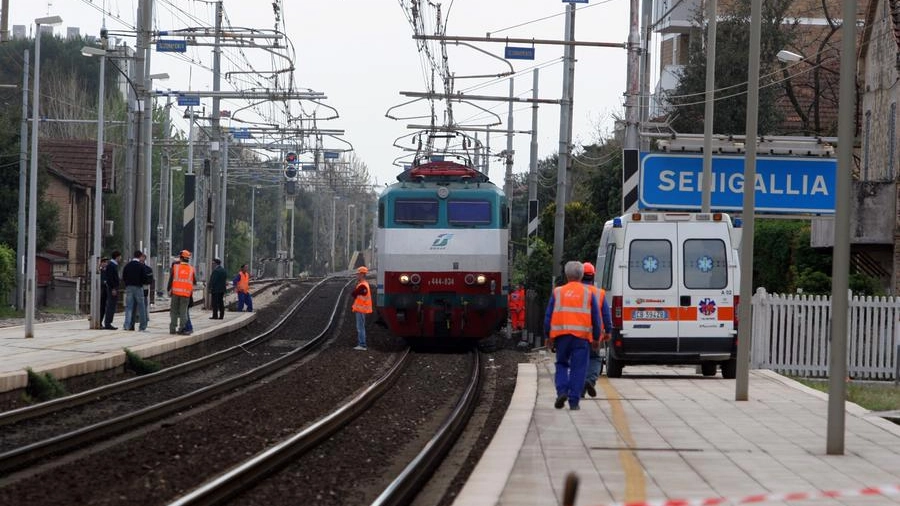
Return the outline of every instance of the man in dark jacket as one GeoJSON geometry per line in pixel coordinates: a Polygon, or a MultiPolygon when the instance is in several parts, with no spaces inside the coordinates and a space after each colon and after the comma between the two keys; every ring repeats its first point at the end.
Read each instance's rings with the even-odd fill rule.
{"type": "Polygon", "coordinates": [[[223,319],[225,310],[224,297],[226,291],[227,279],[227,274],[225,269],[222,265],[221,259],[217,258],[214,261],[214,268],[210,275],[208,285],[212,302],[212,315],[210,319],[223,319]]]}
{"type": "Polygon", "coordinates": [[[121,253],[117,250],[112,252],[111,257],[105,270],[105,288],[107,292],[107,302],[103,328],[110,330],[117,330],[117,327],[112,326],[112,322],[116,309],[118,297],[118,292],[120,285],[120,280],[118,270],[118,263],[121,258],[121,253]]]}
{"type": "Polygon", "coordinates": [[[135,323],[139,323],[139,331],[146,331],[148,318],[147,316],[143,290],[144,281],[146,276],[144,272],[144,264],[140,261],[143,254],[140,250],[136,250],[133,257],[125,266],[122,273],[122,280],[125,285],[126,294],[125,301],[125,315],[124,326],[125,330],[134,330],[135,323]]]}

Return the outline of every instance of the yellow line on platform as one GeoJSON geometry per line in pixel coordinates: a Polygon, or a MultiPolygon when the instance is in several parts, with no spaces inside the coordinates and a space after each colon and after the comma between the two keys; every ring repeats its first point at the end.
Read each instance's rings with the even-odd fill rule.
{"type": "Polygon", "coordinates": [[[632,450],[636,445],[630,430],[627,418],[618,392],[609,381],[606,376],[600,376],[599,381],[605,393],[611,408],[612,420],[613,424],[624,443],[625,449],[619,450],[619,457],[622,468],[625,474],[625,494],[624,501],[631,502],[646,501],[646,485],[643,467],[632,450]]]}

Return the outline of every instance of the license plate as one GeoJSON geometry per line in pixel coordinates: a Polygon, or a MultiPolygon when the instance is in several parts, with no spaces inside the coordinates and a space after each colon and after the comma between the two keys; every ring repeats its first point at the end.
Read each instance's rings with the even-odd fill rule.
{"type": "Polygon", "coordinates": [[[664,310],[636,310],[632,312],[632,320],[668,320],[668,312],[664,310]]]}

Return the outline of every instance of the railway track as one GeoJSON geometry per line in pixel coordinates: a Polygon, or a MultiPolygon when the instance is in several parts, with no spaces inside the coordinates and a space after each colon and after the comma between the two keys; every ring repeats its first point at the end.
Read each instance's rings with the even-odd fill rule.
{"type": "MultiPolygon", "coordinates": [[[[320,281],[274,325],[251,340],[216,353],[147,375],[116,383],[45,403],[0,414],[0,422],[4,435],[0,449],[0,475],[22,469],[50,455],[57,455],[97,440],[104,439],[199,404],[207,400],[273,374],[297,361],[325,340],[335,325],[343,295],[349,285],[346,279],[333,278],[320,281]],[[321,329],[316,329],[312,322],[302,323],[296,313],[312,301],[323,298],[331,302],[321,329]],[[300,339],[273,339],[288,332],[293,334],[298,329],[304,329],[300,339]],[[146,393],[137,396],[138,390],[146,393]]],[[[322,314],[321,308],[308,311],[312,315],[322,314]]]]}
{"type": "MultiPolygon", "coordinates": [[[[220,504],[265,482],[274,473],[303,455],[312,451],[335,434],[357,420],[383,396],[390,394],[399,397],[403,394],[394,387],[413,360],[411,353],[407,350],[394,363],[387,373],[375,381],[352,399],[316,422],[218,476],[183,496],[171,502],[169,506],[194,506],[220,504]]],[[[406,504],[417,494],[440,463],[464,428],[475,407],[482,379],[481,357],[478,352],[470,352],[470,375],[455,405],[432,436],[415,456],[371,504],[382,506],[406,504]]],[[[242,502],[247,498],[241,497],[242,502]]]]}

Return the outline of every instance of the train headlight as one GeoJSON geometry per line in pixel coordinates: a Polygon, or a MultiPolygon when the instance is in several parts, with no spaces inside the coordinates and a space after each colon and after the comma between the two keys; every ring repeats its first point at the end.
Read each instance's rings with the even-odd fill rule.
{"type": "Polygon", "coordinates": [[[410,282],[415,285],[419,285],[421,281],[421,278],[419,274],[412,274],[409,278],[410,282]]]}
{"type": "Polygon", "coordinates": [[[487,281],[486,275],[480,274],[476,276],[476,283],[479,285],[484,285],[487,281]]]}
{"type": "Polygon", "coordinates": [[[406,274],[401,274],[399,278],[399,282],[404,285],[406,285],[410,283],[410,276],[406,274]]]}

